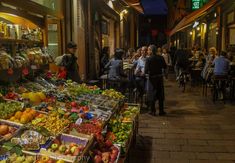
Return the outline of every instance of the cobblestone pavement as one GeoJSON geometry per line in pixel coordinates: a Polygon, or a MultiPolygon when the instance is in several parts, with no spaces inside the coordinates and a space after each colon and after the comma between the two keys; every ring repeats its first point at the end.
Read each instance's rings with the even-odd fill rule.
{"type": "Polygon", "coordinates": [[[199,87],[194,88],[188,87],[185,93],[182,93],[174,81],[168,81],[165,83],[166,99],[166,109],[167,115],[163,117],[158,116],[154,117],[146,113],[142,113],[140,117],[139,128],[139,133],[135,147],[130,151],[129,160],[130,163],[235,163],[235,104],[219,102],[213,103],[211,97],[202,97],[201,88],[199,87]]]}

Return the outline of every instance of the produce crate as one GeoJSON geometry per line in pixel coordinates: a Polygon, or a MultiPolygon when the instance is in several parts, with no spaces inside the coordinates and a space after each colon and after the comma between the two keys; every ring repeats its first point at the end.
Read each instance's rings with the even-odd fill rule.
{"type": "Polygon", "coordinates": [[[138,133],[139,123],[140,108],[140,104],[130,103],[124,103],[129,106],[133,106],[138,107],[139,111],[138,114],[134,117],[133,126],[133,130],[134,128],[133,133],[133,139],[134,145],[136,141],[136,137],[138,133]]]}
{"type": "Polygon", "coordinates": [[[88,150],[93,141],[92,141],[93,139],[91,137],[83,135],[84,134],[79,134],[79,136],[74,136],[66,134],[63,134],[58,137],[62,142],[62,144],[67,145],[70,143],[81,144],[85,146],[85,148],[78,154],[80,155],[74,156],[68,155],[64,155],[60,153],[56,153],[51,151],[48,151],[49,148],[52,144],[52,140],[51,142],[47,148],[41,148],[40,153],[40,154],[48,156],[55,159],[59,159],[63,160],[67,162],[79,162],[78,158],[79,159],[81,159],[84,154],[87,153],[88,150]]]}
{"type": "Polygon", "coordinates": [[[41,136],[43,135],[38,132],[39,131],[29,129],[27,128],[22,127],[14,138],[11,139],[11,142],[19,145],[22,146],[23,151],[28,152],[26,151],[30,152],[29,151],[33,153],[39,153],[41,147],[42,148],[47,148],[49,145],[51,141],[51,137],[49,136],[43,136],[43,139],[41,136]],[[29,145],[31,141],[33,141],[35,142],[30,144],[32,145],[29,145]],[[29,134],[25,134],[26,131],[29,134]],[[24,138],[23,136],[24,134],[24,138]],[[36,139],[37,138],[39,139],[36,139]]]}
{"type": "Polygon", "coordinates": [[[15,132],[10,135],[12,136],[9,136],[6,138],[0,136],[0,143],[6,141],[10,140],[10,139],[18,134],[20,130],[22,125],[20,124],[15,123],[13,122],[2,120],[0,120],[0,125],[2,125],[2,124],[10,126],[16,128],[16,130],[14,131],[15,132]]]}
{"type": "MultiPolygon", "coordinates": [[[[30,163],[34,163],[36,161],[37,155],[38,154],[26,151],[22,151],[23,153],[23,155],[22,156],[18,156],[16,154],[12,153],[12,154],[8,152],[4,155],[1,155],[0,153],[0,161],[1,161],[5,160],[6,162],[7,163],[12,163],[12,161],[16,161],[18,157],[18,161],[19,159],[19,157],[21,157],[21,160],[23,156],[25,158],[26,158],[30,156],[31,156],[31,159],[29,160],[32,160],[27,162],[30,163]]],[[[22,162],[24,161],[20,161],[22,162]]]]}
{"type": "MultiPolygon", "coordinates": [[[[25,125],[23,124],[18,122],[14,122],[8,119],[6,120],[0,119],[0,121],[2,121],[15,124],[21,126],[25,125]]],[[[44,112],[33,109],[38,113],[36,114],[49,114],[46,112],[44,112]]],[[[27,122],[29,123],[32,121],[27,122]]],[[[23,109],[22,111],[24,111],[23,109]]]]}
{"type": "MultiPolygon", "coordinates": [[[[1,103],[6,107],[5,105],[8,103],[12,104],[15,103],[19,104],[19,108],[20,106],[19,110],[23,110],[24,106],[24,103],[18,101],[5,99],[4,98],[3,102],[0,102],[1,103]]],[[[14,113],[18,110],[14,110],[15,112],[13,112],[7,115],[9,117],[13,115],[14,114],[16,114],[14,113]]],[[[5,118],[3,117],[1,118],[0,119],[1,119],[5,118]]],[[[0,109],[2,112],[1,108],[0,109]]]]}

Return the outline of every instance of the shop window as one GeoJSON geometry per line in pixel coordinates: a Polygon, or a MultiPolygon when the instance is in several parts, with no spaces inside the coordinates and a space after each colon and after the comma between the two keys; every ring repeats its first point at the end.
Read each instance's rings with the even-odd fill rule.
{"type": "Polygon", "coordinates": [[[235,45],[235,28],[230,28],[229,31],[229,37],[230,35],[229,40],[229,44],[231,45],[235,45]]]}
{"type": "Polygon", "coordinates": [[[210,23],[209,27],[208,36],[208,47],[216,47],[217,45],[217,37],[218,33],[217,28],[217,23],[210,23]]]}
{"type": "Polygon", "coordinates": [[[32,1],[46,7],[56,11],[60,10],[59,9],[59,3],[62,1],[54,0],[30,0],[32,1]]]}
{"type": "Polygon", "coordinates": [[[53,57],[57,57],[59,54],[60,56],[59,47],[60,49],[59,44],[58,29],[58,24],[54,23],[50,23],[49,25],[48,23],[48,49],[53,55],[53,57]]]}
{"type": "Polygon", "coordinates": [[[108,35],[109,33],[109,25],[107,21],[106,20],[102,20],[101,24],[102,34],[108,35]]]}
{"type": "Polygon", "coordinates": [[[234,18],[235,14],[234,12],[230,12],[227,16],[227,24],[231,24],[231,23],[235,22],[234,18]]]}

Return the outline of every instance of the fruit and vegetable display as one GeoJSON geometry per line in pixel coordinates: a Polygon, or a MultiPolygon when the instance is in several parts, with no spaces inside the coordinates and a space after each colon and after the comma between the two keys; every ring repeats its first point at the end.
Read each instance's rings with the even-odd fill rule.
{"type": "Polygon", "coordinates": [[[19,135],[11,139],[11,143],[21,146],[24,150],[29,150],[27,151],[35,150],[39,150],[42,144],[43,146],[49,139],[49,137],[47,137],[36,131],[32,130],[24,130],[19,133],[19,135]]]}
{"type": "Polygon", "coordinates": [[[65,134],[63,134],[54,139],[48,148],[43,148],[41,149],[41,153],[45,155],[50,155],[59,158],[63,158],[64,160],[71,161],[77,161],[78,157],[79,156],[83,155],[86,147],[91,139],[78,137],[65,134]]]}
{"type": "Polygon", "coordinates": [[[8,153],[5,159],[0,159],[2,161],[17,163],[57,163],[78,162],[84,156],[89,156],[88,162],[111,163],[117,162],[121,153],[125,153],[127,145],[132,135],[133,125],[136,116],[139,112],[139,108],[134,106],[123,106],[124,95],[112,89],[103,91],[96,86],[89,86],[85,84],[79,84],[69,81],[61,81],[60,84],[55,84],[58,79],[45,79],[41,77],[36,79],[32,82],[27,80],[16,85],[12,84],[8,87],[0,88],[1,93],[0,106],[0,148],[4,148],[8,153]]]}
{"type": "Polygon", "coordinates": [[[51,158],[48,156],[43,155],[38,157],[37,158],[37,159],[35,163],[68,163],[65,161],[60,159],[58,160],[51,158]]]}
{"type": "Polygon", "coordinates": [[[30,101],[30,102],[35,103],[39,103],[46,99],[46,97],[44,93],[42,92],[29,92],[27,93],[23,93],[22,96],[23,98],[31,100],[30,101]]]}
{"type": "Polygon", "coordinates": [[[108,139],[104,139],[104,138],[101,134],[100,137],[95,144],[93,149],[90,152],[91,157],[93,158],[93,162],[98,163],[115,163],[119,157],[120,153],[120,148],[116,145],[115,145],[108,139]]]}
{"type": "Polygon", "coordinates": [[[76,84],[71,81],[67,81],[67,88],[66,88],[67,90],[70,94],[71,95],[76,97],[77,96],[84,94],[90,94],[95,93],[93,94],[98,94],[100,93],[100,89],[99,88],[95,86],[90,86],[92,87],[85,85],[87,84],[76,84]]]}
{"type": "Polygon", "coordinates": [[[134,121],[135,117],[139,114],[140,110],[139,107],[135,106],[127,106],[127,108],[125,108],[121,111],[120,116],[120,120],[121,118],[123,122],[130,122],[134,121]]]}
{"type": "Polygon", "coordinates": [[[18,111],[22,111],[23,110],[22,103],[13,101],[3,101],[5,102],[0,102],[0,119],[6,119],[11,116],[16,112],[18,111]]]}
{"type": "Polygon", "coordinates": [[[87,123],[83,123],[79,125],[75,124],[72,124],[69,126],[68,133],[72,134],[81,133],[89,135],[93,134],[97,134],[98,132],[98,134],[102,132],[102,129],[100,125],[98,124],[96,124],[88,122],[87,123]]]}
{"type": "Polygon", "coordinates": [[[32,125],[45,128],[46,129],[53,135],[57,135],[62,132],[65,128],[65,127],[69,125],[70,121],[60,116],[60,115],[57,111],[53,111],[49,113],[51,114],[45,115],[46,114],[41,114],[40,117],[36,117],[31,123],[32,125]]]}
{"type": "Polygon", "coordinates": [[[18,111],[13,115],[9,118],[9,120],[15,122],[23,124],[25,124],[33,120],[38,114],[35,110],[30,108],[27,108],[23,111],[18,111]]]}
{"type": "Polygon", "coordinates": [[[36,156],[25,155],[19,156],[18,155],[14,153],[15,154],[10,155],[7,161],[13,163],[34,163],[36,159],[36,156]]]}
{"type": "Polygon", "coordinates": [[[118,119],[113,119],[109,122],[108,127],[109,132],[107,134],[107,138],[113,142],[114,143],[119,144],[121,145],[122,153],[125,153],[129,142],[129,139],[132,133],[133,129],[133,123],[124,123],[122,122],[118,119]]]}
{"type": "Polygon", "coordinates": [[[10,123],[2,122],[0,120],[0,141],[3,140],[8,140],[13,137],[13,134],[14,136],[19,129],[21,127],[10,123]]]}
{"type": "Polygon", "coordinates": [[[118,92],[113,89],[108,89],[110,90],[104,90],[102,93],[102,95],[105,95],[115,99],[123,99],[124,98],[124,94],[123,96],[120,92],[118,92]]]}

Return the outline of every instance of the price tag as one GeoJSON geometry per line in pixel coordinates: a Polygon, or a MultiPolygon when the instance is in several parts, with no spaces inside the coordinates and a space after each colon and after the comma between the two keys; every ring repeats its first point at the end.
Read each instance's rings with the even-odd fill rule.
{"type": "Polygon", "coordinates": [[[84,119],[80,118],[76,120],[78,121],[75,122],[75,124],[80,125],[82,122],[83,120],[84,119]]]}
{"type": "Polygon", "coordinates": [[[35,65],[31,65],[31,69],[36,70],[37,68],[37,66],[35,65]]]}

